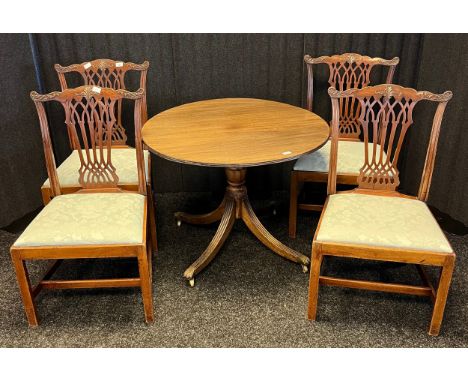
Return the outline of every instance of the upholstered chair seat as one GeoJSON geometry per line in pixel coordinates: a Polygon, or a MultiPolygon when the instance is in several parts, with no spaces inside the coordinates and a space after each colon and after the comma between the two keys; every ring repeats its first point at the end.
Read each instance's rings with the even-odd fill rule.
{"type": "MultiPolygon", "coordinates": [[[[338,141],[338,153],[337,174],[354,174],[358,175],[361,168],[364,162],[364,158],[365,152],[364,143],[360,141],[338,141]]],[[[294,166],[294,171],[308,171],[313,172],[328,173],[331,143],[329,140],[322,148],[312,153],[300,157],[296,162],[294,166]]],[[[368,144],[369,153],[372,153],[373,143],[368,144]]],[[[385,152],[383,154],[383,159],[386,159],[385,152]]],[[[378,150],[380,150],[380,146],[377,144],[378,150]]]]}
{"type": "Polygon", "coordinates": [[[328,242],[355,245],[364,245],[402,249],[427,251],[445,253],[453,253],[452,249],[428,207],[424,202],[416,199],[348,193],[330,195],[326,209],[324,210],[320,228],[317,234],[316,240],[323,243],[328,242]]]}
{"type": "MultiPolygon", "coordinates": [[[[116,170],[117,175],[119,178],[119,185],[127,185],[138,184],[138,176],[136,158],[136,153],[134,148],[129,147],[127,148],[112,148],[112,163],[116,170]]],[[[79,175],[78,170],[81,164],[78,151],[74,150],[69,156],[57,169],[58,179],[61,187],[79,187],[79,175]]],[[[149,152],[144,149],[144,166],[146,174],[146,180],[150,179],[150,174],[148,174],[148,162],[149,152]]],[[[43,187],[50,187],[49,178],[44,182],[43,187]]],[[[82,155],[86,155],[84,151],[82,155]]]]}
{"type": "Polygon", "coordinates": [[[57,196],[53,198],[35,218],[12,246],[16,247],[55,246],[110,244],[143,244],[143,239],[145,204],[145,196],[137,193],[77,193],[57,196]]]}

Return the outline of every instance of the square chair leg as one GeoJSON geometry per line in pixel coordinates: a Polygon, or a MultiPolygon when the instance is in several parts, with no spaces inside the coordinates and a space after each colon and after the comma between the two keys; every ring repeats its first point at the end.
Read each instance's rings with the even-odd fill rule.
{"type": "Polygon", "coordinates": [[[310,270],[309,286],[308,305],[308,320],[315,320],[316,318],[318,300],[320,272],[323,259],[323,255],[320,251],[320,247],[317,243],[313,243],[312,250],[312,256],[310,270]]]}
{"type": "Polygon", "coordinates": [[[448,257],[445,263],[442,268],[439,280],[436,297],[433,310],[432,317],[428,334],[435,336],[438,336],[441,326],[449,289],[452,277],[455,259],[455,255],[448,257]]]}
{"type": "Polygon", "coordinates": [[[38,322],[36,308],[34,303],[30,281],[25,261],[13,252],[11,254],[16,274],[21,295],[24,307],[28,322],[30,327],[34,327],[38,326],[38,322]]]}
{"type": "Polygon", "coordinates": [[[294,171],[291,172],[290,187],[290,195],[289,218],[289,238],[296,238],[297,214],[298,190],[298,184],[297,173],[294,171]]]}
{"type": "Polygon", "coordinates": [[[152,279],[151,274],[150,263],[148,260],[148,255],[146,246],[143,246],[140,251],[138,257],[138,263],[141,286],[142,297],[144,308],[145,316],[145,320],[148,324],[153,322],[154,318],[153,308],[152,285],[152,279]]]}

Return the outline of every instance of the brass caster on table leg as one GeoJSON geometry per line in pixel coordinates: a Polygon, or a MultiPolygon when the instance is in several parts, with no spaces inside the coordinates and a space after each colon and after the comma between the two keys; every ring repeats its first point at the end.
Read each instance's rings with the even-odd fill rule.
{"type": "Polygon", "coordinates": [[[195,283],[195,281],[193,277],[192,279],[190,279],[188,280],[190,287],[194,287],[195,283]]]}
{"type": "Polygon", "coordinates": [[[307,273],[308,271],[308,266],[304,264],[302,264],[302,267],[303,273],[307,273]]]}
{"type": "Polygon", "coordinates": [[[177,220],[176,222],[178,227],[180,227],[182,223],[181,220],[177,220]]]}

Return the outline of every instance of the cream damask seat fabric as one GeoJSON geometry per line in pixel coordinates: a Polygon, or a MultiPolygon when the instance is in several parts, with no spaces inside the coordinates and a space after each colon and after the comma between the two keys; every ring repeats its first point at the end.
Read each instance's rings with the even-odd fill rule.
{"type": "Polygon", "coordinates": [[[143,243],[143,220],[145,209],[145,196],[135,193],[75,193],[73,194],[61,195],[53,198],[36,217],[21,235],[13,245],[19,247],[99,244],[128,244],[143,243]]]}
{"type": "MultiPolygon", "coordinates": [[[[112,148],[112,163],[116,169],[117,174],[119,178],[119,185],[138,184],[138,176],[136,158],[136,153],[134,148],[112,148]]],[[[80,185],[78,180],[79,178],[78,170],[81,164],[77,150],[74,150],[70,155],[57,169],[58,178],[61,187],[79,187],[80,185]]],[[[149,152],[144,149],[144,165],[147,182],[148,180],[148,160],[149,152]]],[[[43,187],[50,187],[49,182],[49,178],[44,182],[43,187]]]]}
{"type": "Polygon", "coordinates": [[[346,193],[330,195],[328,203],[323,215],[319,231],[316,238],[317,242],[328,242],[365,245],[416,250],[424,250],[445,253],[454,253],[435,219],[425,203],[415,199],[346,193]]]}
{"type": "MultiPolygon", "coordinates": [[[[338,153],[337,174],[359,174],[361,168],[364,162],[365,151],[363,142],[353,141],[339,141],[338,145],[338,153]]],[[[329,140],[322,148],[312,153],[304,155],[297,160],[294,166],[294,170],[299,171],[307,171],[328,173],[329,169],[329,163],[331,143],[329,140]]],[[[369,150],[372,150],[373,144],[368,143],[369,150]]],[[[385,152],[382,157],[385,158],[385,152]]]]}

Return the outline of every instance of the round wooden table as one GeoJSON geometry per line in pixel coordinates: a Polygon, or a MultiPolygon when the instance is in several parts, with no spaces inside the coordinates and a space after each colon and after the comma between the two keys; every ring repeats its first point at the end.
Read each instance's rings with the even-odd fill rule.
{"type": "Polygon", "coordinates": [[[194,276],[207,266],[218,252],[228,236],[236,219],[242,219],[255,236],[264,244],[277,254],[302,265],[305,273],[310,262],[309,258],[287,247],[272,236],[259,221],[250,204],[245,183],[246,169],[250,167],[289,161],[316,150],[325,144],[329,136],[329,126],[324,120],[315,114],[304,109],[286,104],[267,100],[244,98],[228,98],[202,101],[186,104],[164,111],[148,120],[142,130],[142,137],[149,150],[158,155],[169,160],[194,165],[225,168],[228,184],[224,198],[219,207],[209,213],[202,215],[193,215],[180,212],[176,213],[177,223],[208,224],[221,220],[220,224],[215,235],[202,255],[185,271],[184,276],[193,287],[194,276]]]}

